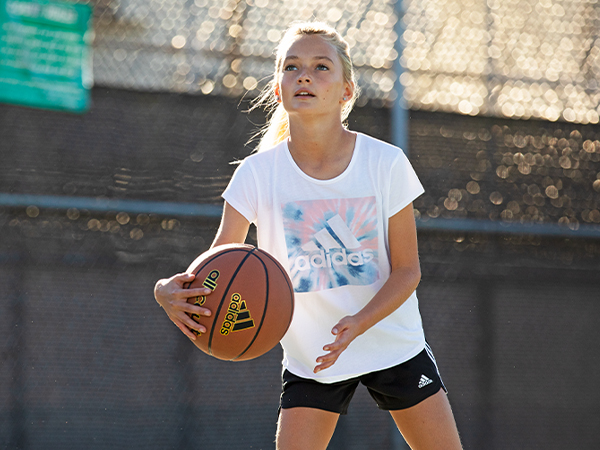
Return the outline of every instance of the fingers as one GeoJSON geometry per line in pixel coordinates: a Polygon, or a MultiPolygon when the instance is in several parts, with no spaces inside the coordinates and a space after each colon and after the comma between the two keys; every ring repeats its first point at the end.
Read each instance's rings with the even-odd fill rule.
{"type": "Polygon", "coordinates": [[[314,371],[315,374],[332,366],[338,359],[341,354],[345,348],[338,351],[332,352],[326,355],[321,356],[317,358],[317,366],[315,366],[314,371]]]}
{"type": "Polygon", "coordinates": [[[211,315],[210,309],[202,306],[206,300],[206,297],[212,293],[210,289],[203,287],[188,289],[183,287],[195,279],[194,274],[186,273],[180,273],[168,279],[159,280],[156,284],[155,289],[155,297],[158,303],[162,306],[169,317],[176,326],[190,339],[195,340],[198,333],[206,333],[206,328],[198,322],[201,317],[207,317],[211,315]],[[195,299],[194,303],[190,302],[189,299],[195,299]]]}
{"type": "Polygon", "coordinates": [[[327,354],[320,356],[316,359],[317,364],[314,369],[314,373],[317,373],[330,367],[335,363],[341,354],[355,338],[357,334],[353,330],[354,328],[352,320],[346,317],[333,327],[332,334],[336,336],[335,341],[324,346],[323,349],[327,354]]]}
{"type": "Polygon", "coordinates": [[[211,313],[210,309],[203,307],[206,296],[211,294],[211,290],[204,287],[189,289],[184,289],[184,285],[194,280],[194,274],[182,273],[174,276],[168,279],[158,281],[155,288],[155,296],[160,305],[162,306],[171,320],[181,331],[185,335],[192,340],[196,340],[197,333],[206,333],[206,328],[198,322],[201,317],[209,317],[211,313]],[[188,302],[190,298],[195,299],[195,303],[188,302]]]}
{"type": "Polygon", "coordinates": [[[173,322],[180,330],[184,334],[190,339],[194,341],[197,339],[196,334],[192,331],[190,330],[196,330],[199,334],[207,332],[206,331],[206,329],[202,326],[196,323],[195,323],[194,327],[189,327],[177,320],[172,320],[173,322]]]}
{"type": "Polygon", "coordinates": [[[201,287],[189,289],[183,285],[190,283],[195,279],[195,275],[190,273],[182,273],[174,276],[169,280],[176,285],[171,290],[173,295],[178,298],[191,298],[206,295],[208,295],[213,291],[205,287],[201,287]]]}
{"type": "Polygon", "coordinates": [[[169,302],[171,309],[188,313],[194,315],[203,316],[207,316],[207,317],[211,315],[211,310],[205,307],[199,306],[196,304],[189,303],[186,298],[182,300],[176,300],[169,302]]]}
{"type": "Polygon", "coordinates": [[[183,289],[176,289],[171,292],[172,297],[176,299],[182,300],[186,300],[192,298],[201,297],[209,295],[213,292],[209,289],[202,287],[203,288],[183,289]]]}
{"type": "Polygon", "coordinates": [[[179,273],[174,275],[170,278],[166,279],[163,284],[174,287],[182,288],[185,284],[189,284],[195,279],[195,275],[192,273],[179,273]]]}
{"type": "Polygon", "coordinates": [[[188,289],[183,286],[194,280],[195,276],[193,274],[185,273],[174,275],[169,279],[163,279],[158,281],[155,286],[155,297],[160,304],[164,307],[164,303],[178,299],[183,299],[192,298],[209,295],[212,291],[204,286],[188,289]]]}
{"type": "Polygon", "coordinates": [[[315,374],[332,366],[338,359],[341,352],[337,352],[335,353],[330,353],[327,355],[321,356],[317,359],[317,363],[319,363],[315,367],[313,371],[315,374]]]}
{"type": "Polygon", "coordinates": [[[195,308],[194,312],[184,312],[183,308],[181,309],[174,309],[169,317],[176,326],[187,336],[192,340],[196,340],[197,333],[198,334],[206,333],[206,327],[199,322],[202,316],[211,316],[211,311],[205,308],[193,307],[195,308]]]}
{"type": "Polygon", "coordinates": [[[189,273],[185,272],[186,273],[181,273],[174,275],[171,279],[180,283],[180,284],[192,282],[195,278],[195,276],[193,273],[189,273]]]}
{"type": "Polygon", "coordinates": [[[199,305],[204,304],[205,297],[201,296],[196,298],[196,303],[190,303],[187,298],[179,300],[174,300],[170,302],[170,309],[175,312],[182,317],[191,317],[197,320],[198,319],[203,316],[208,318],[212,314],[211,310],[207,308],[199,305]]]}
{"type": "Polygon", "coordinates": [[[337,360],[341,354],[348,346],[351,341],[347,335],[349,333],[342,332],[337,334],[336,339],[333,343],[328,344],[323,347],[324,352],[325,351],[329,353],[318,357],[316,361],[317,365],[314,370],[314,373],[324,370],[332,366],[337,360]]]}

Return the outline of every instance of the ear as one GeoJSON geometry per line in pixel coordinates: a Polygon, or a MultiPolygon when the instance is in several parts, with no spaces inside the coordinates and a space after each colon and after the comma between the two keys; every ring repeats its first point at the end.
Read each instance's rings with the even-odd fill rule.
{"type": "Polygon", "coordinates": [[[276,83],[274,87],[274,94],[277,102],[280,103],[281,103],[281,94],[280,87],[279,83],[276,83]]]}
{"type": "Polygon", "coordinates": [[[354,94],[355,86],[353,82],[345,82],[344,84],[344,88],[342,98],[342,103],[344,103],[350,100],[354,94]]]}

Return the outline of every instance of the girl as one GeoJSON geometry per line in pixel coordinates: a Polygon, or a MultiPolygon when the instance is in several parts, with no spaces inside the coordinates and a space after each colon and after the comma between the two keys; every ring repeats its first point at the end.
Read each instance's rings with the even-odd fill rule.
{"type": "MultiPolygon", "coordinates": [[[[363,134],[351,132],[343,126],[357,95],[348,45],[334,29],[320,23],[302,23],[291,26],[278,46],[274,79],[259,102],[277,104],[257,151],[239,166],[223,196],[225,200],[222,220],[213,245],[244,242],[251,222],[257,225],[258,244],[288,268],[295,289],[296,307],[291,327],[281,343],[284,349],[283,384],[276,441],[277,449],[324,450],[330,441],[340,414],[344,414],[358,383],[363,383],[380,408],[389,411],[412,450],[461,449],[461,444],[447,397],[430,349],[425,342],[415,291],[421,278],[412,201],[424,191],[402,150],[363,134]]],[[[211,293],[203,289],[183,290],[182,285],[192,280],[194,275],[181,274],[156,282],[155,296],[170,318],[191,339],[196,339],[191,330],[206,332],[205,328],[191,319],[188,314],[211,315],[208,309],[186,303],[186,298],[211,293]]]]}

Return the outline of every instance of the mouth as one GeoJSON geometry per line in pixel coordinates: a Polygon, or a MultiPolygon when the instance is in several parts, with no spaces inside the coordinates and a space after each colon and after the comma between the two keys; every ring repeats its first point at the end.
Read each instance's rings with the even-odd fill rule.
{"type": "Polygon", "coordinates": [[[308,90],[304,89],[300,89],[295,93],[294,97],[301,98],[306,98],[315,97],[315,95],[311,92],[308,90]]]}

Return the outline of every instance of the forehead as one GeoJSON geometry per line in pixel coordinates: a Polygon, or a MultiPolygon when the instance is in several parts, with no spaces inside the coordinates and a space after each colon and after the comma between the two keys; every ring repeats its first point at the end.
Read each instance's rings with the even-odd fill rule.
{"type": "Polygon", "coordinates": [[[322,56],[327,57],[336,62],[339,60],[336,50],[333,45],[318,35],[303,35],[296,38],[290,45],[284,54],[284,58],[295,57],[317,57],[322,56]]]}

